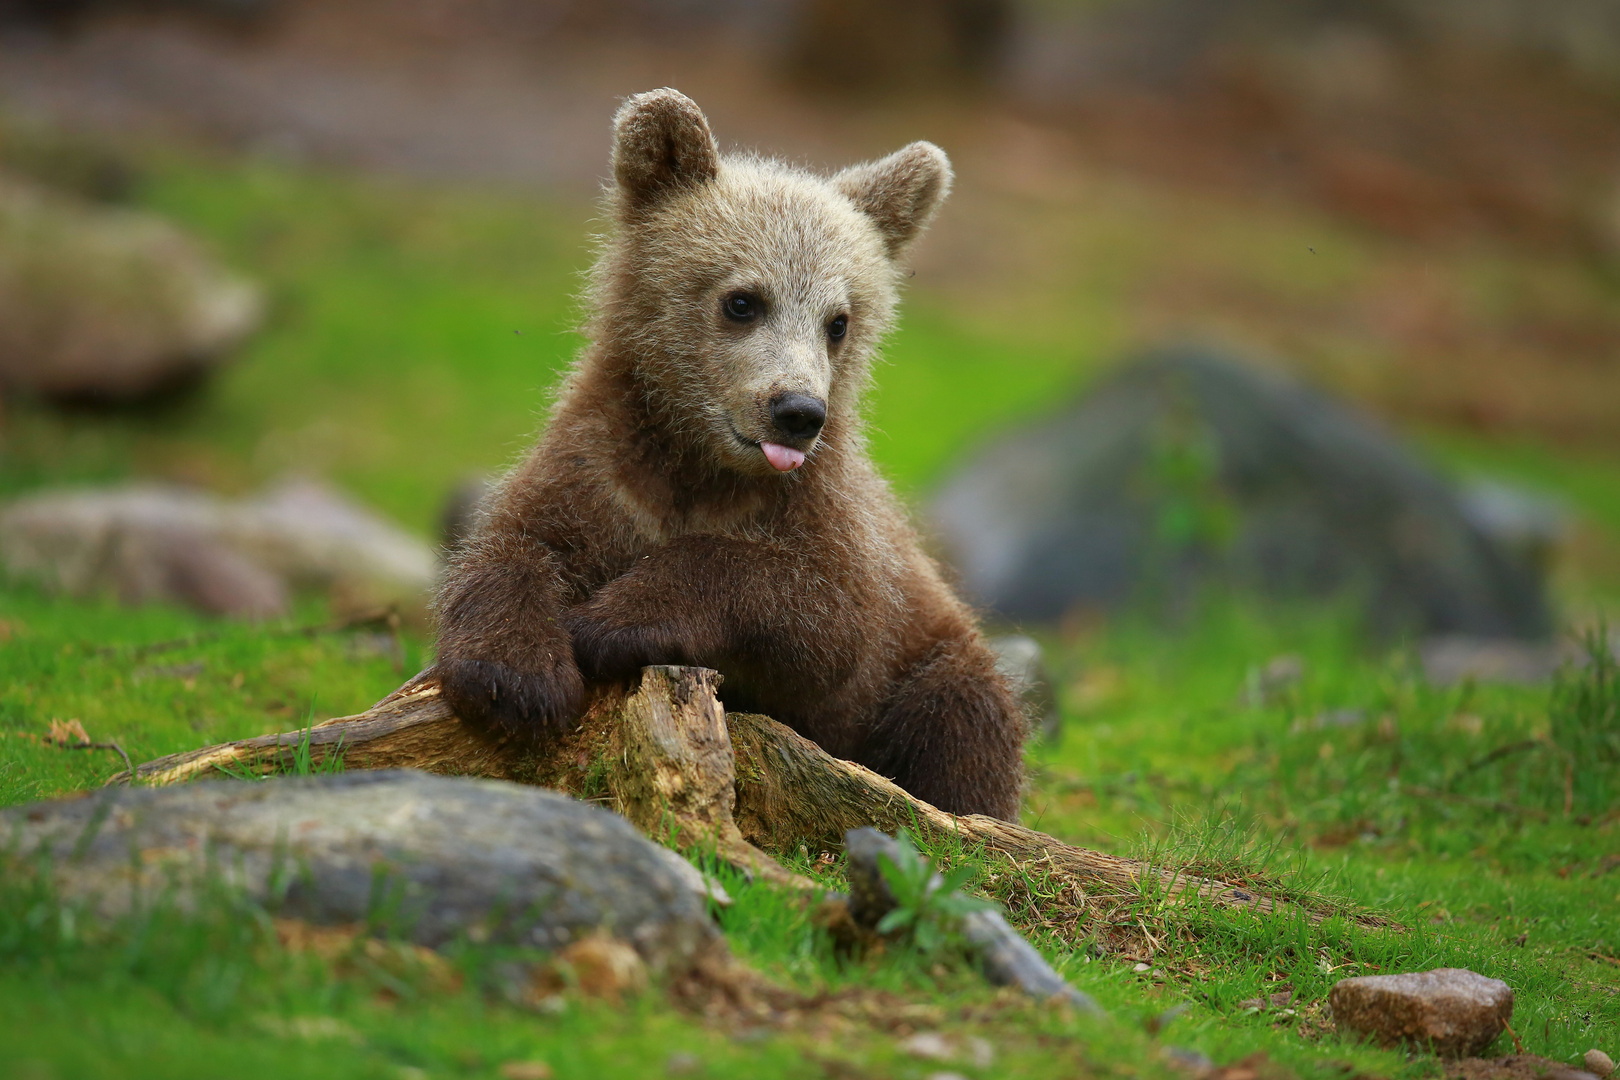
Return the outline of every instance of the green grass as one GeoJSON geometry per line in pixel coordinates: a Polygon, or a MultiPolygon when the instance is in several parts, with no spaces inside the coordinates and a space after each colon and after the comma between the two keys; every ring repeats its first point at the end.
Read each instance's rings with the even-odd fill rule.
{"type": "Polygon", "coordinates": [[[1398,971],[1437,965],[1464,966],[1508,980],[1518,993],[1517,1027],[1529,1050],[1566,1060],[1620,1029],[1620,862],[1612,858],[1620,828],[1620,701],[1611,664],[1565,673],[1552,689],[1468,685],[1437,690],[1420,679],[1406,650],[1359,644],[1349,620],[1213,603],[1196,624],[1178,636],[1125,626],[1070,647],[1065,741],[1039,753],[1041,776],[1029,813],[1058,835],[1289,892],[1305,887],[1391,914],[1413,929],[1393,938],[1317,927],[1290,940],[1287,932],[1217,916],[1186,943],[1170,942],[1168,963],[1190,965],[1182,990],[1225,1003],[1255,996],[1267,970],[1281,974],[1306,998],[1321,998],[1332,981],[1318,964],[1353,959],[1398,971]],[[1248,700],[1249,673],[1281,653],[1302,658],[1304,678],[1265,704],[1248,700]]]}
{"type": "Polygon", "coordinates": [[[156,607],[126,612],[110,605],[64,604],[25,590],[0,591],[0,760],[0,801],[8,805],[98,785],[124,767],[114,753],[85,752],[68,754],[37,740],[52,721],[78,719],[94,740],[116,739],[136,762],[224,740],[295,729],[309,720],[363,711],[423,665],[421,645],[406,636],[398,653],[389,638],[367,633],[322,632],[324,613],[310,605],[285,623],[257,627],[223,622],[156,607]]]}
{"type": "Polygon", "coordinates": [[[706,1062],[706,1075],[740,1078],[762,1062],[782,1075],[805,1075],[788,1045],[742,1046],[677,1016],[648,997],[617,1007],[575,999],[543,1020],[521,1009],[491,1007],[484,991],[489,957],[453,953],[449,964],[425,964],[404,947],[329,959],[282,948],[265,913],[221,892],[184,916],[163,905],[108,926],[68,922],[54,899],[13,876],[0,890],[0,1006],[6,1016],[0,1072],[9,1077],[52,1078],[134,1076],[217,1077],[351,1076],[355,1077],[492,1076],[502,1062],[545,1060],[563,1077],[660,1075],[672,1054],[689,1054],[706,1062]]]}
{"type": "MultiPolygon", "coordinates": [[[[408,527],[431,534],[444,494],[467,474],[498,471],[532,442],[560,374],[580,346],[575,298],[591,258],[592,207],[544,202],[497,191],[402,187],[251,165],[202,164],[158,158],[147,169],[140,202],[200,231],[227,262],[248,270],[269,289],[270,323],[215,380],[156,411],[63,413],[19,401],[10,417],[9,451],[0,461],[0,495],[52,482],[104,482],[131,475],[158,476],[239,492],[292,472],[326,476],[408,527]]],[[[974,439],[1071,391],[1091,368],[1092,351],[1048,348],[1040,335],[1008,338],[924,295],[910,307],[880,366],[871,408],[875,453],[902,492],[915,492],[974,439]]]]}
{"type": "MultiPolygon", "coordinates": [[[[941,847],[940,861],[976,869],[973,888],[1002,902],[1067,976],[1111,1011],[1109,1023],[1059,1015],[991,990],[955,955],[840,956],[798,899],[719,870],[737,903],[718,916],[735,953],[786,987],[858,1003],[856,1020],[832,1031],[707,1024],[654,993],[620,1007],[571,997],[562,1014],[532,1014],[487,993],[478,975],[492,958],[472,947],[452,954],[460,988],[377,968],[332,966],[281,947],[265,914],[224,901],[191,919],[164,914],[108,926],[63,922],[62,906],[8,875],[0,894],[0,1074],[24,1076],[493,1076],[502,1062],[543,1058],[560,1077],[664,1075],[673,1053],[693,1055],[696,1076],[924,1076],[945,1068],[970,1076],[1157,1075],[1163,1046],[1191,1047],[1223,1062],[1259,1052],[1308,1077],[1435,1075],[1433,1059],[1361,1047],[1321,1032],[1321,999],[1344,974],[1461,965],[1509,980],[1518,995],[1515,1025],[1529,1050],[1568,1061],[1593,1044],[1620,1052],[1620,767],[1614,756],[1613,684],[1435,689],[1418,677],[1408,648],[1367,641],[1344,611],[1274,609],[1214,597],[1173,632],[1125,619],[1049,642],[1065,718],[1061,743],[1033,748],[1026,822],[1072,842],[1193,868],[1287,898],[1333,897],[1326,922],[1171,903],[1155,892],[1080,896],[1039,875],[941,847]],[[993,1066],[917,1062],[896,1048],[899,1035],[938,1028],[984,1037],[996,1048],[993,1066]],[[1260,701],[1253,676],[1282,653],[1301,658],[1303,678],[1260,701]],[[1296,992],[1296,1016],[1240,1007],[1284,984],[1296,992]],[[1363,928],[1345,914],[1372,908],[1406,925],[1402,933],[1363,928]]],[[[425,188],[237,163],[157,156],[143,162],[136,200],[184,221],[271,290],[272,322],[235,363],[193,395],[147,412],[61,412],[8,400],[0,497],[52,483],[158,476],[243,492],[292,470],[325,476],[418,532],[430,533],[442,494],[466,472],[498,469],[527,445],[558,372],[577,348],[572,297],[589,253],[590,210],[506,192],[425,188]]],[[[113,752],[66,752],[41,740],[52,720],[75,720],[139,760],[363,710],[427,662],[430,642],[329,628],[324,608],[307,602],[286,622],[249,627],[172,611],[62,601],[12,586],[0,590],[0,805],[92,789],[123,767],[113,752]]],[[[1091,376],[1121,332],[1108,315],[1124,274],[1141,271],[1130,217],[1090,223],[1092,249],[1120,256],[1076,269],[1058,287],[1090,299],[977,309],[919,287],[876,375],[873,451],[903,494],[915,496],[973,442],[1011,419],[1050,409],[1091,376]]],[[[1620,469],[1600,458],[1439,432],[1424,436],[1451,469],[1512,475],[1569,499],[1600,553],[1561,584],[1570,607],[1588,613],[1620,577],[1602,570],[1620,532],[1620,469]]],[[[1303,290],[1355,271],[1324,258],[1326,279],[1306,283],[1287,223],[1270,226],[1253,273],[1303,290]]],[[[1244,239],[1215,229],[1175,248],[1212,263],[1244,239]]],[[[796,868],[838,883],[842,870],[797,859],[796,868]]]]}
{"type": "MultiPolygon", "coordinates": [[[[1426,1076],[1432,1062],[1349,1044],[1318,1029],[1325,992],[1344,974],[1462,965],[1508,981],[1517,991],[1516,1026],[1528,1049],[1567,1061],[1620,1030],[1620,874],[1615,874],[1615,766],[1591,740],[1612,746],[1616,685],[1590,677],[1553,688],[1432,690],[1413,678],[1403,654],[1364,647],[1344,620],[1216,602],[1179,634],[1125,625],[1056,648],[1068,671],[1063,742],[1038,750],[1026,821],[1064,838],[1232,879],[1281,896],[1324,895],[1401,920],[1405,933],[1364,929],[1341,915],[1320,923],[1169,902],[1152,891],[1079,900],[1035,875],[983,861],[974,888],[1003,902],[1065,974],[1115,1016],[1110,1024],[1057,1015],[996,995],[961,961],[896,950],[878,957],[841,957],[796,897],[721,872],[737,903],[720,917],[733,950],[747,962],[801,993],[887,995],[877,1024],[856,1024],[831,1050],[793,1029],[739,1043],[651,995],[624,1010],[576,999],[561,1016],[528,1014],[468,985],[379,1000],[375,974],[318,970],[267,940],[260,917],[62,932],[58,908],[15,889],[0,890],[0,1007],[21,1022],[0,1039],[11,1060],[48,1063],[41,1075],[203,1075],[227,1045],[245,1060],[241,1075],[312,1069],[321,1076],[490,1075],[501,1061],[544,1058],[563,1076],[644,1075],[678,1049],[704,1061],[705,1075],[825,1075],[801,1060],[812,1051],[866,1075],[923,1075],[890,1033],[896,1002],[914,1009],[911,1028],[973,1033],[996,1046],[997,1065],[979,1075],[1110,1075],[1152,1060],[1162,1045],[1188,1046],[1224,1062],[1259,1051],[1303,1075],[1329,1077],[1346,1061],[1367,1075],[1426,1076]],[[1469,771],[1469,764],[1538,730],[1580,744],[1592,776],[1563,817],[1563,770],[1528,761],[1509,776],[1509,758],[1469,771]],[[1303,681],[1269,705],[1244,700],[1248,671],[1284,647],[1304,657],[1303,681]],[[1410,794],[1418,785],[1543,811],[1546,819],[1410,794]],[[1296,722],[1327,709],[1364,709],[1365,725],[1319,731],[1296,722]],[[1296,992],[1296,1016],[1246,1010],[1241,1003],[1286,986],[1296,992]],[[336,1018],[289,1041],[271,1016],[336,1018]],[[1148,1032],[1177,1005],[1186,1007],[1155,1036],[1148,1032]]],[[[134,614],[8,594],[2,610],[15,635],[1,655],[6,731],[40,733],[49,716],[79,715],[95,738],[119,738],[139,758],[365,707],[400,678],[390,659],[356,653],[355,634],[268,632],[151,610],[134,614]],[[133,672],[161,662],[189,673],[134,681],[133,672]],[[318,686],[333,702],[308,714],[307,698],[318,686]]],[[[7,735],[2,797],[8,804],[94,785],[120,766],[7,735]]],[[[973,852],[940,850],[942,861],[974,866],[973,852]]],[[[840,868],[797,866],[838,884],[840,868]]]]}

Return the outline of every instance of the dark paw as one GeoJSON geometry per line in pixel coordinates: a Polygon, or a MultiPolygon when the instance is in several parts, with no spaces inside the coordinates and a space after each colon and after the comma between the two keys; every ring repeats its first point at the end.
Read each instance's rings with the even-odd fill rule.
{"type": "Polygon", "coordinates": [[[645,666],[657,664],[682,664],[690,662],[685,651],[657,627],[646,625],[616,626],[584,614],[574,614],[565,619],[565,625],[572,637],[576,663],[587,679],[604,682],[624,682],[633,680],[645,666]]]}
{"type": "Polygon", "coordinates": [[[567,660],[544,673],[527,673],[487,661],[446,659],[439,661],[429,673],[440,680],[444,699],[463,722],[482,730],[531,738],[562,732],[579,716],[584,684],[577,668],[567,660]]]}

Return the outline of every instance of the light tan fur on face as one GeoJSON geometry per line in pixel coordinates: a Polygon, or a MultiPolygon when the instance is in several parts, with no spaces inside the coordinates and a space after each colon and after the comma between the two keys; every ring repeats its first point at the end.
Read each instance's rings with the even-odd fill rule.
{"type": "Polygon", "coordinates": [[[668,130],[650,123],[647,104],[620,114],[610,206],[618,228],[605,247],[594,274],[593,309],[614,316],[595,320],[590,335],[610,352],[634,357],[648,400],[714,464],[749,476],[772,474],[757,444],[782,438],[771,428],[770,402],[792,392],[826,402],[828,418],[822,435],[801,446],[813,461],[817,444],[853,430],[873,355],[893,322],[900,271],[893,259],[920,230],[948,191],[950,169],[939,149],[921,142],[885,159],[826,178],[755,156],[720,157],[701,115],[685,113],[677,102],[649,110],[668,130]],[[747,325],[730,321],[721,310],[726,297],[739,291],[760,298],[764,312],[747,325]],[[838,314],[849,320],[843,340],[830,339],[827,327],[838,314]]]}

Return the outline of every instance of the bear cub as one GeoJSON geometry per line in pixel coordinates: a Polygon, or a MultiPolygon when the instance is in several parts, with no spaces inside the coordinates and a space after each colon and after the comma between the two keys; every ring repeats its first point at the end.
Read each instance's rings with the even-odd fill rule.
{"type": "Polygon", "coordinates": [[[706,118],[691,100],[667,88],[633,97],[616,114],[607,214],[612,223],[587,289],[588,341],[565,383],[542,440],[489,497],[474,532],[459,545],[438,595],[438,676],[446,699],[463,720],[486,729],[535,737],[566,730],[580,715],[585,680],[629,680],[648,664],[698,664],[722,671],[726,707],[769,714],[840,757],[862,763],[947,812],[1017,816],[1025,721],[969,611],[945,583],[866,453],[859,405],[874,355],[896,312],[900,257],[946,196],[953,176],[944,153],[926,141],[824,178],[773,160],[720,154],[706,118]]]}

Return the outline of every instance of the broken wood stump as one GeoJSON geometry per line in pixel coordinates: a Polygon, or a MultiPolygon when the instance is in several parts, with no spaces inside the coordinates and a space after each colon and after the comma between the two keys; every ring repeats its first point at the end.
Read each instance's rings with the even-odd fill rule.
{"type": "MultiPolygon", "coordinates": [[[[929,838],[954,838],[967,850],[1007,860],[1020,869],[1126,890],[1155,890],[1166,898],[1196,899],[1264,914],[1293,906],[1229,883],[1076,847],[1022,825],[980,815],[952,815],[912,796],[891,781],[857,764],[833,757],[783,724],[758,714],[726,714],[717,697],[719,674],[707,669],[663,666],[646,668],[637,687],[599,687],[574,731],[538,747],[491,738],[464,726],[445,703],[435,680],[419,676],[361,715],[331,719],[310,729],[211,746],[150,761],[134,769],[135,781],[170,784],[219,771],[262,774],[282,770],[302,758],[314,769],[336,753],[346,769],[415,768],[442,774],[490,777],[536,784],[608,803],[655,839],[677,833],[683,842],[713,843],[716,854],[751,873],[791,886],[812,886],[766,854],[842,849],[845,832],[867,826],[892,834],[904,828],[929,838]]],[[[1365,926],[1390,926],[1374,916],[1356,916],[1365,926]]],[[[1321,910],[1304,911],[1314,922],[1326,917],[1321,910]]]]}

